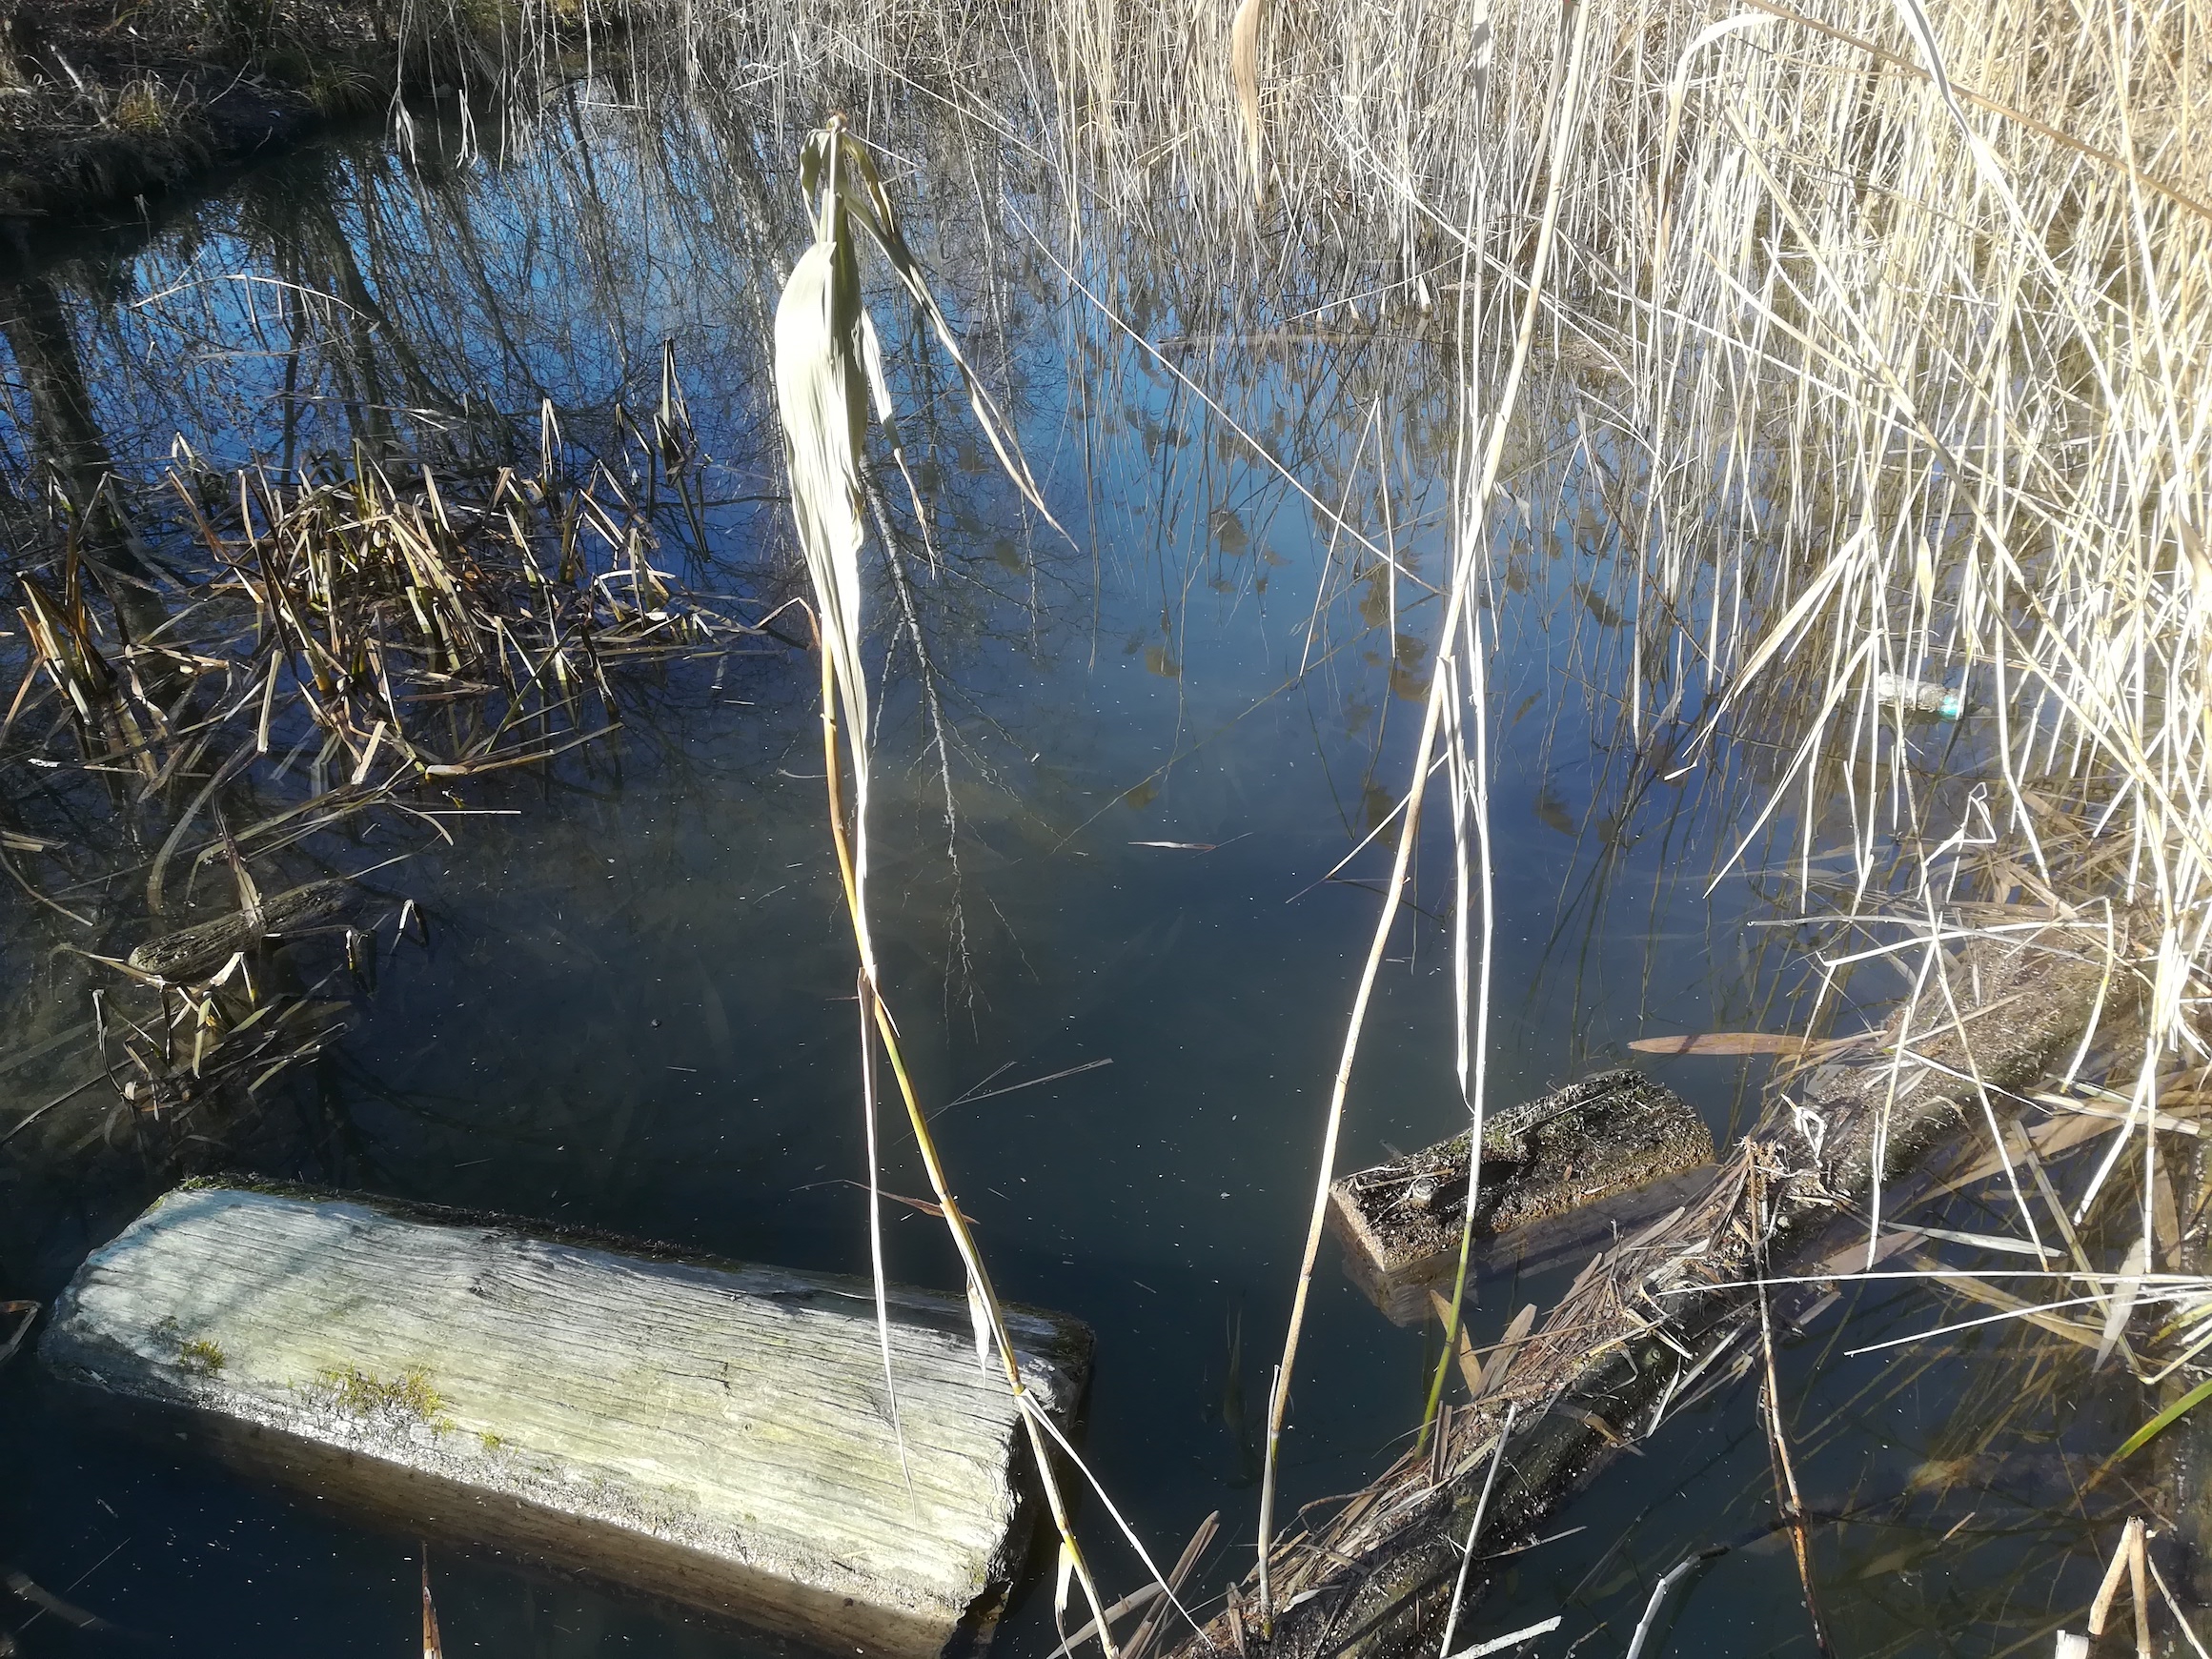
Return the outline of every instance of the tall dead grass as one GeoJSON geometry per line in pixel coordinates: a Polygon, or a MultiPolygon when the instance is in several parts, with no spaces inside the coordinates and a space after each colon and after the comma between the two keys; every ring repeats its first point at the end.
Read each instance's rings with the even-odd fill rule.
{"type": "MultiPolygon", "coordinates": [[[[1610,505],[1644,589],[1627,735],[1642,740],[1659,711],[1750,710],[1755,681],[1791,686],[1795,779],[1849,793],[1867,882],[1880,835],[1923,831],[1897,712],[1873,694],[1882,675],[1949,680],[1987,720],[1997,822],[2054,881],[2032,821],[2037,792],[2088,791],[2105,828],[2137,843],[2117,900],[2152,905],[2171,926],[2155,967],[2156,1041],[2179,1043],[2190,968],[2205,947],[2205,758],[2212,741],[2206,430],[2212,412],[2212,167],[2203,0],[2059,10],[1998,2],[1926,14],[1908,0],[1839,0],[1808,12],[1764,0],[1709,5],[1586,0],[1591,72],[1559,185],[1558,264],[1540,304],[1552,384],[1617,486],[1610,505]]],[[[1486,283],[1468,395],[1478,406],[1499,372],[1549,178],[1547,155],[1570,19],[1553,9],[1407,1],[1358,10],[1075,0],[1027,12],[701,3],[686,9],[694,28],[924,85],[1062,158],[1074,202],[1173,217],[1180,260],[1262,292],[1263,249],[1333,253],[1345,311],[1450,314],[1453,287],[1486,283]],[[994,92],[955,71],[984,59],[1006,66],[994,92]]],[[[1826,800],[1784,798],[1806,837],[1824,821],[1826,800]]]]}
{"type": "MultiPolygon", "coordinates": [[[[2064,9],[1994,0],[1927,12],[1913,0],[1582,1],[1569,10],[1410,0],[1358,8],[1065,0],[1031,10],[699,2],[688,14],[700,30],[923,89],[1061,168],[1072,244],[1101,209],[1159,232],[1196,278],[1271,296],[1264,276],[1301,259],[1343,284],[1305,314],[1431,319],[1468,353],[1462,397],[1479,415],[1503,398],[1522,300],[1537,314],[1538,400],[1573,411],[1577,454],[1600,479],[1634,614],[1618,739],[1674,778],[1720,761],[1730,738],[1755,735],[1778,752],[1754,829],[1794,840],[1805,904],[1843,930],[1821,962],[1833,981],[1877,960],[1899,968],[1908,1027],[1960,1019],[1959,941],[2025,920],[2064,923],[2073,948],[2106,961],[2118,1018],[2082,1043],[2069,1071],[2127,1116],[2067,1208],[2072,1228],[2124,1192],[2141,1223],[2098,1300],[2109,1355],[2157,1242],[2158,1108],[2212,1062],[2201,1011],[2212,987],[2212,112],[2205,0],[2099,0],[2064,9]],[[1962,696],[1964,723],[1933,725],[1900,687],[1933,680],[1962,696]],[[1587,39],[1573,145],[1557,141],[1572,39],[1587,39]],[[1841,841],[1845,880],[1816,882],[1813,860],[1841,841]]],[[[1483,546],[1498,534],[1476,498],[1458,533],[1483,546]]]]}

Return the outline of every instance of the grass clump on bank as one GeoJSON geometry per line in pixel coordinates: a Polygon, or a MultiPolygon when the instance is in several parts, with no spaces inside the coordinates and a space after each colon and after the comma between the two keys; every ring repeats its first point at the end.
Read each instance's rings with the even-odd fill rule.
{"type": "Polygon", "coordinates": [[[447,1403],[432,1384],[426,1367],[412,1366],[396,1377],[381,1377],[351,1365],[325,1369],[317,1376],[313,1391],[335,1409],[359,1418],[405,1427],[423,1426],[441,1435],[456,1426],[445,1413],[447,1403]]]}

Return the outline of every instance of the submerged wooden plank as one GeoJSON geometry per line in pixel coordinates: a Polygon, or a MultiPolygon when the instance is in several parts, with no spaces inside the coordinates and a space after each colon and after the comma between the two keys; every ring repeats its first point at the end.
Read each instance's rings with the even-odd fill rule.
{"type": "MultiPolygon", "coordinates": [[[[1666,1212],[1701,1185],[1715,1154],[1709,1129],[1679,1096],[1632,1068],[1601,1072],[1491,1117],[1485,1127],[1472,1245],[1477,1265],[1516,1261],[1522,1272],[1540,1270],[1600,1247],[1617,1234],[1666,1212]]],[[[1463,1133],[1433,1146],[1344,1177],[1330,1186],[1329,1223],[1340,1239],[1348,1276],[1395,1323],[1413,1325],[1428,1316],[1428,1291],[1455,1272],[1469,1188],[1469,1135],[1463,1133]]]]}
{"type": "MultiPolygon", "coordinates": [[[[57,1373],[112,1396],[159,1409],[229,1458],[407,1527],[513,1550],[840,1649],[924,1656],[984,1633],[1027,1546],[1023,1434],[1001,1367],[981,1367],[964,1300],[903,1287],[891,1291],[895,1436],[871,1290],[864,1281],[700,1260],[364,1198],[240,1184],[193,1184],[167,1195],[86,1263],[59,1302],[40,1351],[57,1373]]],[[[1033,1309],[1008,1310],[1025,1382],[1049,1412],[1071,1414],[1088,1370],[1090,1335],[1077,1321],[1033,1309]]]]}

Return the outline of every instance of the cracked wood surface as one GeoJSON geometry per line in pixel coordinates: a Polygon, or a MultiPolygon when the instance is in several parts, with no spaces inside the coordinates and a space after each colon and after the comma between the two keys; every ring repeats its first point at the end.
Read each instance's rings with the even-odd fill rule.
{"type": "MultiPolygon", "coordinates": [[[[891,1348],[899,1433],[894,1433],[871,1291],[865,1281],[700,1260],[373,1200],[262,1186],[208,1184],[169,1193],[88,1261],[59,1302],[42,1354],[63,1377],[156,1410],[236,1463],[341,1499],[396,1525],[513,1551],[822,1644],[923,1656],[986,1626],[1027,1545],[1021,1425],[999,1366],[983,1369],[963,1299],[893,1287],[891,1348]]],[[[1026,1383],[1057,1417],[1073,1412],[1089,1363],[1088,1330],[1062,1315],[1008,1309],[1026,1383]]]]}

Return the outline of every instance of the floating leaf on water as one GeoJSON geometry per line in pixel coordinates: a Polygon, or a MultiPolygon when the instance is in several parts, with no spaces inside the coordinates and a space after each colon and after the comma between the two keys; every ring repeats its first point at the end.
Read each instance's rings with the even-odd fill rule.
{"type": "Polygon", "coordinates": [[[1358,605],[1359,613],[1363,620],[1372,626],[1381,626],[1390,616],[1390,604],[1386,567],[1378,564],[1370,575],[1358,605]]]}
{"type": "Polygon", "coordinates": [[[1363,808],[1367,825],[1370,830],[1376,829],[1390,819],[1398,807],[1398,799],[1378,785],[1370,784],[1363,792],[1363,808]]]}
{"type": "Polygon", "coordinates": [[[1147,645],[1145,654],[1145,664],[1148,672],[1165,678],[1174,679],[1180,678],[1180,666],[1165,647],[1158,644],[1147,645]]]}
{"type": "Polygon", "coordinates": [[[1713,1056],[1797,1055],[1810,1046],[1806,1038],[1776,1033],[1742,1032],[1715,1032],[1633,1040],[1628,1045],[1632,1050],[1650,1054],[1672,1055],[1696,1054],[1713,1056]]]}
{"type": "Polygon", "coordinates": [[[1243,555],[1250,545],[1248,534],[1239,515],[1231,509],[1216,508],[1209,515],[1208,523],[1209,533],[1224,554],[1233,556],[1243,555]]]}
{"type": "Polygon", "coordinates": [[[427,1548],[423,1552],[421,1567],[421,1591],[423,1659],[443,1659],[442,1643],[428,1575],[427,1563],[427,1548]]]}
{"type": "Polygon", "coordinates": [[[1918,1559],[1931,1552],[1930,1547],[1923,1543],[1893,1549],[1876,1557],[1857,1575],[1861,1582],[1886,1577],[1910,1566],[1918,1559]]]}

